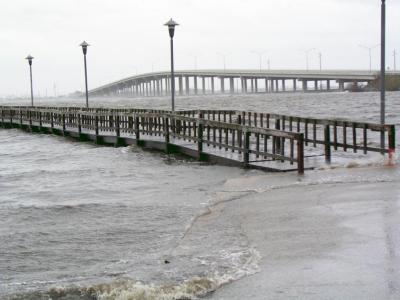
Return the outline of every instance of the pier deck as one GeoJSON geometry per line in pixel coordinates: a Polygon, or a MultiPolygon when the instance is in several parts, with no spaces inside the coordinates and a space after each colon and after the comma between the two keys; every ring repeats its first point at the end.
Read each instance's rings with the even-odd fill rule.
{"type": "Polygon", "coordinates": [[[358,122],[340,119],[318,119],[265,113],[219,110],[194,110],[173,112],[157,110],[131,109],[82,108],[76,107],[22,107],[0,106],[1,122],[2,127],[19,128],[35,132],[50,133],[73,137],[83,141],[93,141],[98,144],[108,144],[117,146],[136,145],[169,153],[180,153],[199,160],[213,163],[272,171],[297,171],[300,175],[306,170],[314,167],[312,158],[323,156],[328,164],[331,160],[332,152],[340,151],[365,154],[372,152],[393,155],[395,147],[395,126],[358,122]],[[387,137],[385,147],[381,148],[378,141],[382,131],[387,137]]]}

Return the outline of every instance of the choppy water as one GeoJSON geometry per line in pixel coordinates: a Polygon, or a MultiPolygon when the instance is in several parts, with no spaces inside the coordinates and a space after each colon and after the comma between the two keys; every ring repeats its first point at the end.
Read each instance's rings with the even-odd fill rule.
{"type": "MultiPolygon", "coordinates": [[[[246,196],[246,186],[241,186],[241,180],[260,174],[259,172],[202,164],[179,157],[144,151],[133,146],[124,148],[98,147],[89,143],[78,143],[61,137],[25,133],[20,130],[0,130],[0,299],[176,299],[205,294],[221,285],[257,271],[258,253],[247,240],[236,220],[216,215],[211,212],[214,205],[222,201],[229,201],[246,196]],[[211,227],[208,222],[209,218],[217,219],[211,227]],[[236,188],[238,193],[223,193],[236,188]]],[[[379,95],[375,93],[327,93],[323,94],[288,94],[229,96],[202,96],[177,99],[177,109],[239,109],[324,117],[345,117],[368,121],[379,121],[379,95]]],[[[141,99],[99,99],[90,100],[94,106],[127,106],[165,109],[169,107],[169,98],[141,99]]],[[[387,102],[388,122],[400,125],[400,93],[389,93],[387,102]]],[[[83,99],[50,99],[36,101],[41,105],[81,105],[83,99]]],[[[311,171],[306,184],[316,184],[339,179],[329,177],[313,176],[311,171]]],[[[0,104],[24,105],[29,103],[4,100],[0,104]]],[[[298,181],[297,175],[287,175],[290,185],[298,181]]],[[[345,180],[345,168],[340,180],[345,180]]],[[[378,159],[377,165],[385,163],[378,159]]],[[[281,175],[278,183],[283,184],[281,175]]]]}

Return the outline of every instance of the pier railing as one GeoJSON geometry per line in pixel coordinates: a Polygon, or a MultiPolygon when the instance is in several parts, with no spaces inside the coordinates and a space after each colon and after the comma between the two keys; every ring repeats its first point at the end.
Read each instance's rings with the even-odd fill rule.
{"type": "Polygon", "coordinates": [[[263,168],[262,163],[267,162],[285,163],[291,165],[297,164],[297,169],[300,174],[304,173],[304,134],[269,128],[261,128],[232,121],[235,114],[226,112],[225,118],[215,120],[205,116],[202,111],[189,111],[174,113],[156,110],[116,109],[93,108],[89,109],[58,107],[12,107],[2,106],[0,108],[2,125],[22,128],[33,131],[48,132],[77,137],[81,139],[91,139],[98,143],[113,143],[117,145],[123,145],[130,144],[132,140],[141,145],[150,145],[150,142],[164,144],[166,152],[172,149],[185,149],[186,153],[193,153],[199,160],[207,160],[211,156],[238,162],[246,167],[263,168]]]}
{"type": "Polygon", "coordinates": [[[203,110],[196,113],[202,113],[206,119],[240,124],[260,128],[271,128],[291,132],[303,133],[305,146],[317,148],[322,146],[326,160],[329,162],[333,151],[341,150],[347,152],[349,149],[356,153],[361,150],[365,155],[369,152],[389,153],[390,154],[395,151],[395,125],[389,124],[380,124],[342,119],[328,119],[304,117],[270,113],[264,113],[240,111],[226,110],[203,110]],[[382,148],[379,141],[382,132],[385,136],[385,146],[382,148]]]}

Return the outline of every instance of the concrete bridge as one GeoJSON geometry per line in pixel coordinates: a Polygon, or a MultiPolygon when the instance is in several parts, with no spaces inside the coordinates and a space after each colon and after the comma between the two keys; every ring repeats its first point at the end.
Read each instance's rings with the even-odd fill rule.
{"type": "MultiPolygon", "coordinates": [[[[175,71],[176,94],[181,95],[227,93],[268,93],[284,91],[328,91],[334,89],[343,91],[345,87],[345,83],[364,83],[369,84],[379,79],[379,72],[375,71],[327,70],[323,71],[279,70],[186,70],[186,71],[175,71]]],[[[130,77],[93,89],[89,91],[90,95],[95,96],[157,96],[170,95],[170,71],[143,74],[130,77]]],[[[389,74],[400,75],[400,72],[389,72],[389,74]]]]}

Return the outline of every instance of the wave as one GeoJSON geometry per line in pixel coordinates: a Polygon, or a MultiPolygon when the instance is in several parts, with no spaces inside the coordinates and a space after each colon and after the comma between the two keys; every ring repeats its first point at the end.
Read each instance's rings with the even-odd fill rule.
{"type": "Polygon", "coordinates": [[[166,284],[162,285],[146,284],[142,282],[125,278],[119,279],[109,283],[105,283],[86,286],[58,287],[52,288],[47,291],[39,291],[10,295],[5,297],[4,300],[103,300],[192,300],[207,296],[215,291],[222,286],[246,276],[256,273],[258,270],[258,263],[260,256],[256,250],[250,248],[249,252],[225,253],[232,261],[233,265],[241,263],[241,267],[230,272],[220,274],[217,272],[209,277],[194,277],[177,284],[166,284]],[[243,256],[247,257],[243,264],[243,256]]]}

